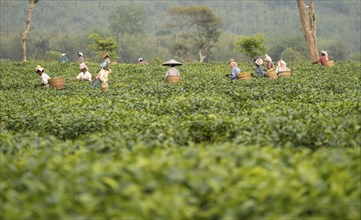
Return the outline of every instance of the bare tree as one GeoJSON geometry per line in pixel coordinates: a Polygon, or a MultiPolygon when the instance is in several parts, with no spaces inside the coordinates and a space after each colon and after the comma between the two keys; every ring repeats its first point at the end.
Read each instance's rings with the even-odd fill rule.
{"type": "Polygon", "coordinates": [[[35,5],[39,0],[29,0],[30,6],[29,8],[28,15],[26,23],[26,28],[22,35],[21,43],[22,51],[22,61],[25,62],[27,61],[26,56],[26,43],[28,34],[30,30],[30,27],[32,15],[35,5]]]}
{"type": "Polygon", "coordinates": [[[316,35],[316,20],[314,8],[314,0],[310,0],[309,4],[306,6],[304,2],[304,0],[297,0],[297,5],[299,10],[300,20],[305,40],[306,39],[308,46],[311,60],[313,61],[318,60],[319,56],[317,48],[316,35]],[[308,14],[307,12],[308,9],[308,14]]]}

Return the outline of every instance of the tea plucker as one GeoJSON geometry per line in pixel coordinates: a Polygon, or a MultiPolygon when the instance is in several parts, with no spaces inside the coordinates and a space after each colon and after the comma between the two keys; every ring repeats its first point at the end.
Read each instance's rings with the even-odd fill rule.
{"type": "Polygon", "coordinates": [[[179,66],[183,64],[173,59],[170,59],[172,60],[167,61],[162,64],[164,66],[170,66],[170,67],[167,71],[165,75],[165,78],[172,76],[176,76],[180,77],[180,75],[179,70],[175,68],[175,66],[179,66]]]}
{"type": "Polygon", "coordinates": [[[65,53],[62,53],[61,58],[59,58],[59,62],[61,63],[65,63],[70,62],[70,61],[65,53]]]}
{"type": "Polygon", "coordinates": [[[238,79],[237,78],[237,74],[241,73],[241,71],[234,59],[231,59],[228,63],[231,68],[232,68],[231,73],[230,75],[225,75],[232,80],[238,79]]]}
{"type": "Polygon", "coordinates": [[[267,70],[269,70],[274,69],[274,65],[271,57],[267,54],[265,54],[265,56],[264,60],[266,65],[265,66],[267,70]]]}
{"type": "Polygon", "coordinates": [[[256,72],[257,76],[262,77],[264,76],[264,69],[262,68],[263,60],[259,58],[260,59],[256,59],[254,62],[254,63],[256,66],[257,67],[256,72]]]}
{"type": "Polygon", "coordinates": [[[81,71],[77,77],[74,79],[84,81],[90,81],[92,80],[92,76],[90,72],[89,73],[88,68],[85,63],[81,63],[79,67],[81,71]]]}
{"type": "Polygon", "coordinates": [[[82,52],[79,52],[77,53],[78,57],[77,62],[80,63],[85,63],[85,61],[84,56],[82,52]]]}
{"type": "Polygon", "coordinates": [[[321,50],[321,57],[316,61],[315,61],[311,63],[316,64],[320,63],[321,65],[325,65],[325,62],[326,64],[329,60],[327,51],[323,50],[321,50]]]}
{"type": "Polygon", "coordinates": [[[40,86],[48,87],[49,85],[49,80],[51,79],[48,74],[45,73],[44,68],[39,65],[37,65],[36,69],[35,67],[35,71],[40,77],[40,84],[41,82],[40,86]]]}
{"type": "Polygon", "coordinates": [[[282,60],[284,59],[280,58],[279,58],[276,69],[276,73],[279,74],[281,72],[290,71],[290,70],[287,66],[286,62],[282,60]]]}
{"type": "Polygon", "coordinates": [[[104,85],[108,86],[108,77],[111,72],[111,70],[107,67],[109,66],[104,66],[106,67],[102,67],[100,71],[98,73],[95,79],[95,80],[92,81],[91,88],[102,87],[102,85],[104,85]]]}

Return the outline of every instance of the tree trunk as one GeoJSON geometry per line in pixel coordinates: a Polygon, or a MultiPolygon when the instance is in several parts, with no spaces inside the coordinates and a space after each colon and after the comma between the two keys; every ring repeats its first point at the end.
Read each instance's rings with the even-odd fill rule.
{"type": "Polygon", "coordinates": [[[207,56],[208,55],[203,55],[202,52],[202,50],[199,50],[199,62],[202,63],[204,62],[204,60],[207,56]]]}
{"type": "Polygon", "coordinates": [[[307,42],[311,60],[313,61],[318,60],[319,56],[317,48],[316,35],[316,19],[314,11],[314,0],[310,0],[310,2],[308,8],[309,11],[307,15],[306,11],[307,9],[305,5],[304,0],[297,0],[297,4],[299,11],[301,24],[304,36],[307,42]]]}
{"type": "Polygon", "coordinates": [[[25,62],[27,61],[26,56],[26,42],[28,34],[30,30],[31,19],[34,7],[35,7],[36,1],[37,0],[30,0],[30,5],[28,13],[28,15],[26,23],[26,28],[22,35],[21,43],[22,51],[22,61],[25,62]]]}

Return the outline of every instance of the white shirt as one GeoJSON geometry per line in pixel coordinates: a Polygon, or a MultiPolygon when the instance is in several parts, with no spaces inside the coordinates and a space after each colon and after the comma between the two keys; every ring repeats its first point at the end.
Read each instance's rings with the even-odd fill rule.
{"type": "Polygon", "coordinates": [[[112,72],[111,71],[109,68],[109,71],[104,69],[101,69],[99,73],[98,74],[97,78],[99,78],[103,83],[107,83],[108,79],[108,74],[112,72]]]}
{"type": "Polygon", "coordinates": [[[90,72],[86,71],[84,74],[84,72],[80,72],[78,76],[75,78],[78,80],[84,80],[91,81],[92,76],[90,72]]]}
{"type": "Polygon", "coordinates": [[[180,74],[178,70],[174,67],[170,67],[172,68],[169,68],[165,75],[165,77],[170,76],[180,76],[180,74]]]}
{"type": "Polygon", "coordinates": [[[41,84],[45,84],[44,85],[48,84],[48,80],[51,79],[46,73],[42,73],[40,77],[41,84]]]}

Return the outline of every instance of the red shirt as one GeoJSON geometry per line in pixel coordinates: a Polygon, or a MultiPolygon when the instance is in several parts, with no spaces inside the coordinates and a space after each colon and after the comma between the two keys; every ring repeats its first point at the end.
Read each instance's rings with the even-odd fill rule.
{"type": "Polygon", "coordinates": [[[321,56],[318,61],[313,62],[313,64],[321,63],[323,66],[327,61],[328,63],[328,57],[324,56],[321,56]]]}

